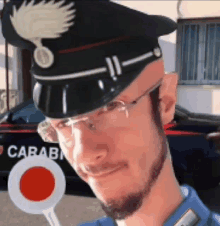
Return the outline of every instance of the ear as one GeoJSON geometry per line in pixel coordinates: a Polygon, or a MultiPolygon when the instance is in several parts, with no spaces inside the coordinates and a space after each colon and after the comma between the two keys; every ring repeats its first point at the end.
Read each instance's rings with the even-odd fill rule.
{"type": "Polygon", "coordinates": [[[162,83],[160,87],[159,95],[160,105],[160,112],[163,125],[165,125],[169,123],[173,120],[175,111],[175,107],[177,99],[177,91],[178,79],[178,75],[175,73],[171,73],[169,74],[165,74],[162,83]]]}

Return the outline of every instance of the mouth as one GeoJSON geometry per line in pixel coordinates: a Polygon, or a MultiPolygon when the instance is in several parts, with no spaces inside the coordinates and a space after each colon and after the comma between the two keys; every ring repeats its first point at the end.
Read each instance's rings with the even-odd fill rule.
{"type": "Polygon", "coordinates": [[[88,173],[87,174],[88,176],[94,178],[94,179],[98,179],[105,178],[107,176],[111,175],[115,173],[123,168],[121,165],[120,167],[118,167],[112,170],[112,169],[110,170],[94,174],[88,173]]]}

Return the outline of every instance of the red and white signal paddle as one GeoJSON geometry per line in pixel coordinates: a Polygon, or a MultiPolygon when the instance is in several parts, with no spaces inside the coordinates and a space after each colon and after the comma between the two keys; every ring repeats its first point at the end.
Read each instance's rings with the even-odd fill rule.
{"type": "Polygon", "coordinates": [[[19,161],[12,169],[9,175],[8,185],[8,189],[9,195],[11,199],[16,206],[23,211],[27,213],[34,214],[44,214],[51,226],[61,226],[61,225],[54,211],[54,209],[58,202],[60,201],[64,194],[66,186],[66,182],[64,174],[62,170],[58,164],[54,161],[46,157],[40,156],[30,156],[19,161]]]}

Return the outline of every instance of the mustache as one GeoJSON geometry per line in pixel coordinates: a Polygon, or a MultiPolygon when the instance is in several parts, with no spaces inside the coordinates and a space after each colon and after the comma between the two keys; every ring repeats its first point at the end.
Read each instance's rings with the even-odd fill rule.
{"type": "Polygon", "coordinates": [[[107,162],[103,164],[98,166],[90,165],[81,165],[81,167],[77,167],[77,170],[76,171],[81,174],[85,174],[84,175],[87,173],[94,174],[104,173],[108,171],[114,170],[114,169],[123,167],[127,166],[127,163],[123,162],[115,163],[107,163],[107,162]]]}

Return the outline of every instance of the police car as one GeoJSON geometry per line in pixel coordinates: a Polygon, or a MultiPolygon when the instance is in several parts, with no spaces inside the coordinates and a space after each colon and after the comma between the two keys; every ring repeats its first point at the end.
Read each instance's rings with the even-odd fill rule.
{"type": "MultiPolygon", "coordinates": [[[[175,173],[180,184],[186,183],[194,187],[197,191],[217,187],[220,181],[220,167],[218,143],[218,130],[220,127],[220,116],[216,116],[204,114],[198,114],[192,113],[180,106],[176,105],[175,116],[173,122],[164,127],[167,135],[172,156],[175,173]]],[[[36,155],[45,156],[55,161],[62,169],[65,175],[67,183],[66,188],[66,194],[76,194],[86,196],[94,196],[88,185],[80,179],[66,160],[58,144],[53,144],[45,143],[37,133],[37,125],[45,119],[41,112],[35,108],[32,98],[26,102],[20,104],[4,114],[0,115],[0,189],[7,190],[7,182],[9,173],[14,165],[24,157],[36,155]]]]}

